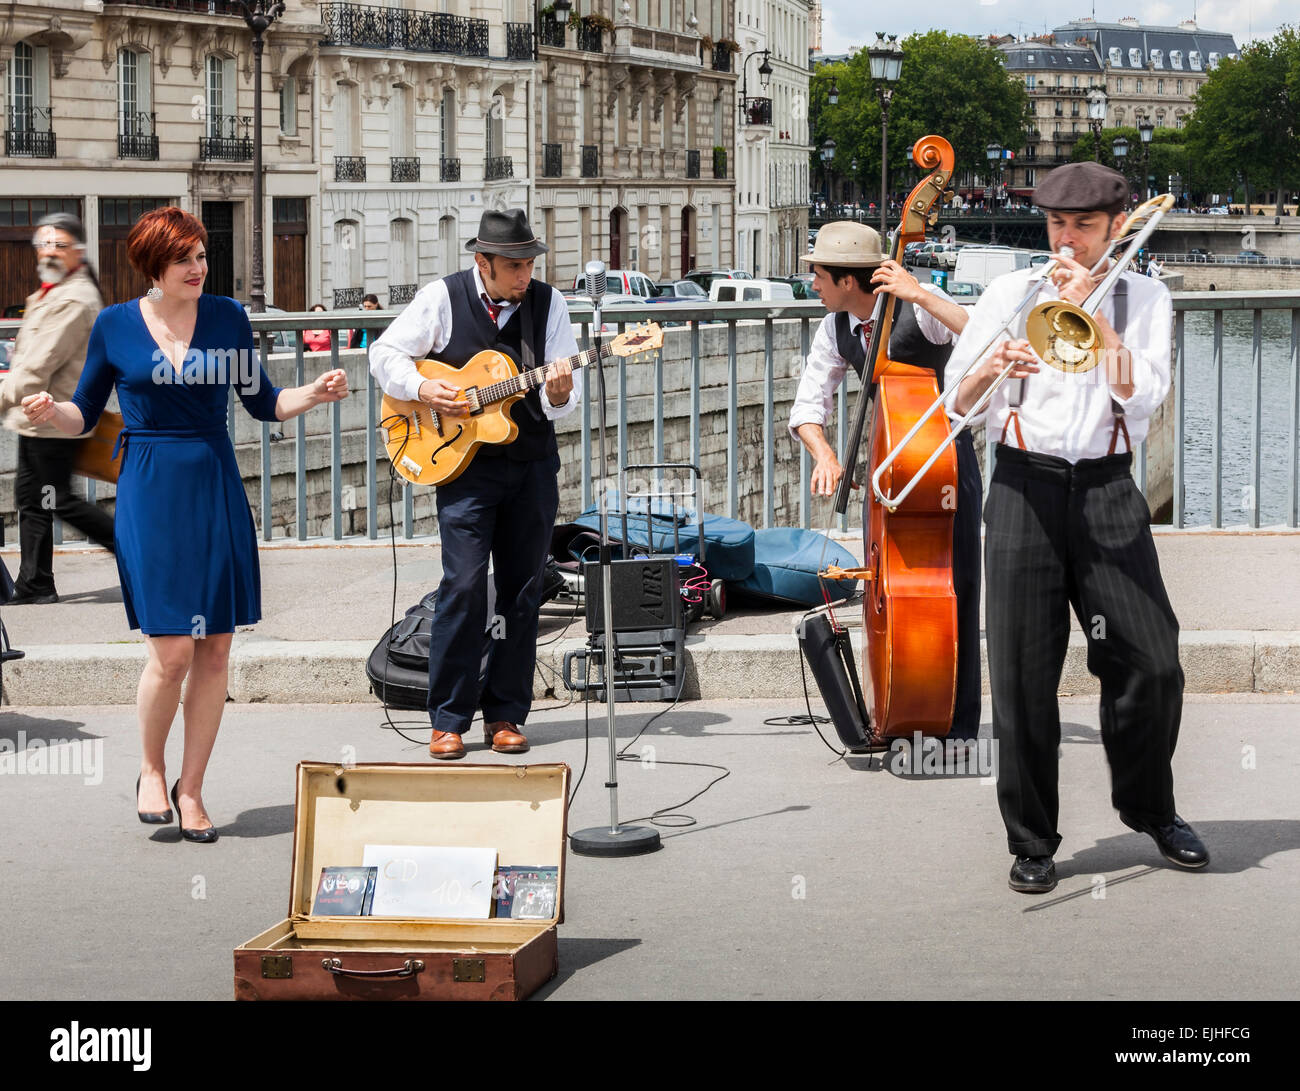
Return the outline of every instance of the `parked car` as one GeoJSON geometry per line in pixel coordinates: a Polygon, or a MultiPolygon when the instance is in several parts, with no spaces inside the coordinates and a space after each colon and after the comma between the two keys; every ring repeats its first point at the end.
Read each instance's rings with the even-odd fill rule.
{"type": "Polygon", "coordinates": [[[958,303],[973,303],[982,295],[983,287],[977,283],[949,280],[944,291],[958,303]]]}
{"type": "MultiPolygon", "coordinates": [[[[620,294],[648,298],[654,295],[654,286],[649,277],[636,270],[611,269],[606,271],[607,292],[611,294],[620,294]]],[[[574,291],[581,295],[587,291],[585,273],[576,275],[574,283],[574,291]]]]}
{"type": "MultiPolygon", "coordinates": [[[[296,332],[278,330],[270,335],[271,354],[290,353],[296,352],[296,332]]],[[[281,309],[267,304],[265,308],[265,314],[283,314],[288,313],[281,309]]],[[[255,334],[253,340],[260,350],[261,340],[259,336],[255,334]]],[[[242,303],[245,312],[251,314],[250,303],[242,303]]]]}
{"type": "Polygon", "coordinates": [[[1190,248],[1187,252],[1186,256],[1188,261],[1194,263],[1213,263],[1215,259],[1214,255],[1210,252],[1202,248],[1190,248]]]}
{"type": "Polygon", "coordinates": [[[1207,209],[1207,214],[1214,215],[1221,215],[1226,216],[1230,214],[1229,210],[1227,206],[1215,206],[1207,209]]]}
{"type": "Polygon", "coordinates": [[[661,282],[655,286],[656,292],[649,302],[674,300],[687,302],[708,300],[708,291],[695,282],[690,280],[682,279],[678,280],[661,282]]]}
{"type": "Polygon", "coordinates": [[[814,278],[812,273],[799,273],[787,278],[795,288],[795,298],[812,300],[821,299],[814,286],[814,278]],[[800,294],[800,284],[804,294],[800,294]]]}
{"type": "Polygon", "coordinates": [[[787,282],[763,279],[752,280],[742,282],[737,280],[720,280],[711,287],[709,299],[714,302],[751,302],[794,301],[794,288],[787,282]]]}
{"type": "MultiPolygon", "coordinates": [[[[619,320],[605,313],[603,309],[622,304],[643,307],[646,301],[643,297],[624,294],[610,293],[602,299],[602,334],[618,334],[619,320]]],[[[582,323],[580,318],[572,322],[574,333],[581,344],[582,332],[582,323]]],[[[589,303],[589,299],[584,293],[567,297],[577,304],[589,303]]],[[[588,315],[588,325],[590,325],[590,315],[588,315]]]]}
{"type": "Polygon", "coordinates": [[[692,270],[687,273],[685,278],[695,283],[708,292],[715,281],[721,279],[734,279],[730,271],[710,271],[692,270]]]}
{"type": "Polygon", "coordinates": [[[1237,256],[1237,261],[1249,264],[1267,264],[1268,258],[1261,252],[1254,249],[1242,249],[1237,256]]]}
{"type": "Polygon", "coordinates": [[[965,246],[958,252],[953,279],[958,281],[974,283],[984,286],[1003,274],[1028,267],[1032,256],[1028,251],[1000,246],[965,246]]]}

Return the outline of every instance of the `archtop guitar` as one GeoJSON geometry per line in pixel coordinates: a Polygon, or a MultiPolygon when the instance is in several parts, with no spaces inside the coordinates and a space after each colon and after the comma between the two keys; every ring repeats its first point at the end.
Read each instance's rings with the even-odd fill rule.
{"type": "MultiPolygon", "coordinates": [[[[479,447],[485,444],[507,444],[517,439],[518,427],[510,416],[510,407],[530,391],[544,386],[547,364],[521,372],[510,357],[492,349],[476,353],[463,368],[455,368],[432,359],[415,362],[423,379],[440,380],[460,388],[460,397],[469,405],[468,417],[445,417],[423,401],[405,401],[383,396],[380,423],[385,432],[385,448],[396,471],[411,483],[436,486],[455,480],[471,463],[479,447]]],[[[657,324],[650,323],[631,328],[600,347],[600,356],[630,358],[647,355],[663,346],[663,331],[657,324]]],[[[567,358],[574,371],[597,362],[595,348],[567,358]]]]}

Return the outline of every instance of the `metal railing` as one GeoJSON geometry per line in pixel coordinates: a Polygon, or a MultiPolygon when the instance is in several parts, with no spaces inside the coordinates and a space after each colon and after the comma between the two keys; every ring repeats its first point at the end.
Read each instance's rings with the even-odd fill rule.
{"type": "MultiPolygon", "coordinates": [[[[755,525],[857,526],[858,512],[835,520],[827,500],[810,496],[811,461],[785,430],[802,366],[825,311],[818,301],[779,304],[621,305],[606,307],[604,341],[630,324],[651,320],[664,326],[664,348],[646,363],[612,359],[605,365],[618,465],[663,460],[666,445],[679,443],[683,458],[705,470],[705,510],[747,519],[755,525]],[[701,442],[715,433],[726,436],[721,453],[701,442]],[[642,446],[628,450],[633,435],[642,446]]],[[[1300,516],[1300,292],[1175,293],[1171,396],[1159,410],[1166,420],[1135,450],[1134,477],[1144,493],[1170,494],[1173,526],[1299,526],[1300,516]]],[[[290,348],[268,358],[275,382],[300,382],[331,367],[348,366],[354,391],[350,399],[303,418],[304,425],[251,423],[241,412],[231,417],[241,453],[255,448],[260,428],[261,470],[244,471],[257,497],[254,508],[264,540],[288,529],[301,541],[323,533],[309,528],[307,448],[313,445],[312,465],[329,465],[329,496],[314,498],[311,509],[326,538],[377,538],[388,475],[378,422],[381,393],[370,379],[361,350],[340,350],[336,334],[330,350],[305,359],[300,334],[306,329],[385,329],[395,311],[270,314],[250,318],[258,338],[288,330],[290,348]],[[281,501],[273,518],[272,479],[288,475],[295,481],[293,511],[281,501]],[[293,466],[273,441],[292,431],[293,466]],[[350,451],[364,451],[343,461],[345,427],[350,451]]],[[[591,466],[596,410],[586,397],[575,418],[560,421],[561,449],[570,451],[560,482],[569,497],[564,513],[591,504],[602,483],[591,466]]],[[[859,385],[852,375],[837,391],[827,429],[840,459],[859,385]]],[[[398,483],[394,502],[405,537],[415,535],[414,497],[420,490],[398,483]]],[[[575,299],[568,304],[581,349],[592,347],[590,304],[575,299]]],[[[335,306],[358,306],[363,288],[336,291],[335,306]]],[[[983,436],[986,481],[994,461],[994,436],[983,436]]],[[[18,321],[0,321],[0,338],[13,337],[18,321]]],[[[420,520],[427,534],[435,526],[431,516],[420,520]]]]}
{"type": "Polygon", "coordinates": [[[389,306],[404,305],[411,302],[418,290],[418,284],[409,283],[407,284],[389,284],[388,289],[389,306]]]}
{"type": "MultiPolygon", "coordinates": [[[[334,306],[336,310],[349,308],[354,309],[360,308],[365,292],[363,287],[349,287],[351,288],[334,289],[333,294],[334,306]]],[[[307,328],[332,328],[323,323],[319,326],[307,328]]],[[[351,330],[351,325],[342,328],[351,330]]],[[[351,324],[356,324],[354,319],[351,324]]]]}
{"type": "Polygon", "coordinates": [[[495,181],[513,178],[513,169],[511,156],[495,156],[486,158],[484,162],[484,181],[495,181]]]}
{"type": "Polygon", "coordinates": [[[581,170],[583,178],[594,178],[600,175],[600,164],[599,147],[595,145],[583,145],[581,151],[581,170]]]}
{"type": "Polygon", "coordinates": [[[689,179],[696,179],[700,178],[700,150],[687,150],[686,169],[686,177],[689,179]]]}
{"type": "Polygon", "coordinates": [[[506,22],[505,27],[506,31],[507,59],[528,61],[532,59],[533,53],[533,30],[530,24],[506,22]]]}
{"type": "Polygon", "coordinates": [[[334,156],[334,181],[366,182],[366,158],[362,156],[334,156]]]}
{"type": "Polygon", "coordinates": [[[557,143],[545,143],[543,147],[543,177],[562,177],[562,146],[557,143]]]}
{"type": "Polygon", "coordinates": [[[557,20],[548,15],[539,14],[537,21],[538,45],[564,49],[566,43],[565,34],[565,23],[557,20]]]}
{"type": "Polygon", "coordinates": [[[421,178],[421,161],[419,157],[390,157],[390,182],[419,182],[421,178]]]}
{"type": "Polygon", "coordinates": [[[577,46],[579,50],[596,53],[603,53],[603,32],[600,26],[591,24],[584,21],[579,21],[577,29],[577,46]]]}
{"type": "Polygon", "coordinates": [[[236,0],[104,0],[105,6],[122,5],[151,8],[186,14],[196,14],[219,15],[242,17],[240,6],[236,0]]]}
{"type": "Polygon", "coordinates": [[[459,182],[461,178],[461,160],[457,157],[441,157],[440,162],[440,169],[439,174],[441,182],[459,182]]]}
{"type": "Polygon", "coordinates": [[[5,156],[17,157],[52,158],[56,156],[57,146],[53,125],[51,108],[8,106],[6,110],[5,143],[5,156]]]}
{"type": "Polygon", "coordinates": [[[253,141],[250,134],[251,118],[228,115],[211,115],[207,121],[207,134],[200,138],[200,159],[206,161],[250,161],[253,156],[253,141]]]}
{"type": "Polygon", "coordinates": [[[1219,254],[1204,252],[1197,253],[1185,252],[1150,252],[1149,257],[1163,263],[1213,264],[1229,266],[1300,266],[1300,259],[1287,257],[1245,256],[1241,254],[1219,254]]]}
{"type": "Polygon", "coordinates": [[[118,120],[118,158],[128,159],[155,160],[159,159],[159,144],[156,132],[156,115],[152,113],[134,113],[124,115],[120,114],[118,120]]]}
{"type": "Polygon", "coordinates": [[[400,49],[416,52],[445,53],[469,57],[486,57],[488,53],[488,21],[449,14],[347,3],[322,3],[320,19],[326,34],[321,44],[400,49]]]}
{"type": "Polygon", "coordinates": [[[772,102],[770,98],[750,98],[747,102],[745,108],[745,116],[748,124],[755,125],[767,126],[772,124],[772,102]]]}

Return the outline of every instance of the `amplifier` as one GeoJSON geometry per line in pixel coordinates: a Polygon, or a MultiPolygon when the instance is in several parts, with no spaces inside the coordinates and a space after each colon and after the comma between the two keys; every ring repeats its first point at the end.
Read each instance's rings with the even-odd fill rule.
{"type": "MultiPolygon", "coordinates": [[[[611,591],[613,611],[613,631],[618,632],[638,632],[683,628],[683,607],[681,595],[679,566],[672,557],[614,560],[611,565],[611,591]]],[[[599,563],[584,564],[586,624],[587,633],[604,633],[602,572],[599,563]]]]}

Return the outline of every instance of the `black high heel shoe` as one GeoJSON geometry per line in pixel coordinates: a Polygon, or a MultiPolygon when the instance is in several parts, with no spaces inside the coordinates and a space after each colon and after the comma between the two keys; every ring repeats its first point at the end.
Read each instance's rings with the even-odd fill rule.
{"type": "Polygon", "coordinates": [[[136,787],[138,817],[141,822],[147,824],[170,824],[173,820],[173,813],[171,809],[161,812],[143,812],[138,809],[138,792],[142,776],[138,775],[136,787]]]}
{"type": "Polygon", "coordinates": [[[214,825],[205,829],[185,828],[180,818],[181,810],[177,793],[179,781],[177,781],[171,790],[171,798],[177,814],[177,820],[181,827],[180,831],[183,839],[189,841],[197,843],[212,843],[218,841],[219,835],[214,825]]]}

